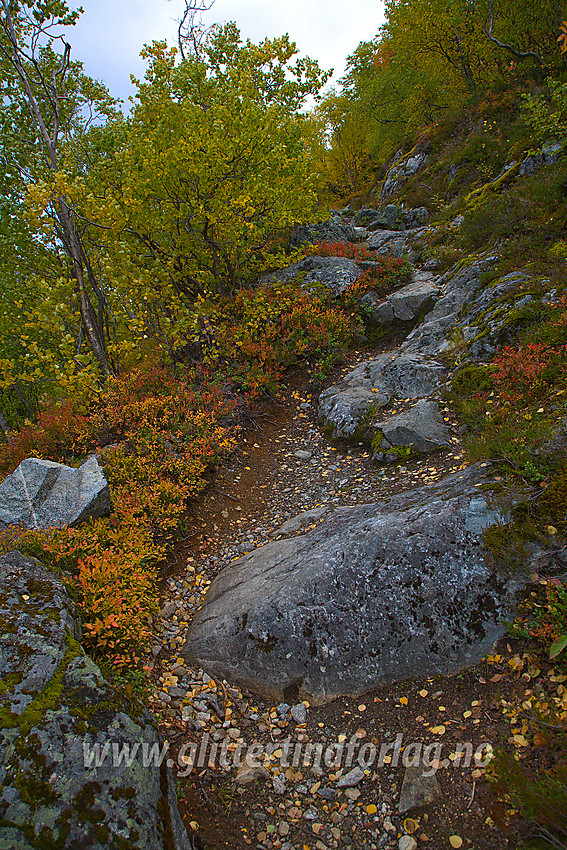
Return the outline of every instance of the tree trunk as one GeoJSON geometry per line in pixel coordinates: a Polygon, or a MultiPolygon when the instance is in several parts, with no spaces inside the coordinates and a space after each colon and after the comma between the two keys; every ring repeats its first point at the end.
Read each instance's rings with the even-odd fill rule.
{"type": "Polygon", "coordinates": [[[89,344],[96,358],[102,373],[105,378],[111,377],[114,373],[108,358],[104,342],[99,333],[96,317],[87,292],[81,245],[71,213],[64,198],[59,198],[58,203],[58,215],[67,245],[67,251],[73,263],[73,272],[76,282],[76,287],[82,324],[89,344]]]}

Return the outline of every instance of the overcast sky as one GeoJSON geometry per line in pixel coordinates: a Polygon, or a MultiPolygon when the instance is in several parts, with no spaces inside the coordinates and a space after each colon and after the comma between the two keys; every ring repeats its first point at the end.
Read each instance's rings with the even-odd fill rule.
{"type": "MultiPolygon", "coordinates": [[[[236,21],[244,37],[255,41],[288,33],[297,44],[300,52],[318,60],[323,69],[335,68],[334,80],[343,74],[346,57],[353,52],[360,41],[372,39],[383,19],[383,0],[246,0],[217,0],[205,17],[205,23],[236,21]]],[[[166,38],[175,44],[178,18],[185,7],[184,0],[83,0],[69,3],[75,7],[81,4],[85,11],[76,27],[68,33],[74,59],[82,61],[88,74],[105,82],[114,96],[125,99],[133,93],[129,78],[131,73],[138,77],[144,76],[144,64],[138,56],[143,44],[166,38]]]]}

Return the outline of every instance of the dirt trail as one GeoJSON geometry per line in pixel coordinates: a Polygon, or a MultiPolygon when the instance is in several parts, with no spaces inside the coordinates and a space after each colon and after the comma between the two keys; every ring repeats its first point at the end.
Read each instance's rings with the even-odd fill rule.
{"type": "MultiPolygon", "coordinates": [[[[504,815],[493,805],[490,789],[476,765],[452,767],[451,756],[460,742],[495,746],[511,733],[490,680],[496,672],[503,688],[514,686],[499,674],[505,657],[448,679],[425,680],[384,687],[357,699],[342,698],[325,707],[307,707],[306,723],[298,723],[286,710],[228,683],[215,682],[201,670],[189,670],[178,655],[191,618],[213,577],[234,559],[273,539],[284,520],[321,505],[348,505],[377,501],[398,491],[434,481],[466,464],[449,409],[443,411],[452,433],[453,449],[395,467],[380,468],[373,464],[370,450],[362,445],[349,446],[328,443],[317,422],[317,392],[310,388],[307,375],[293,375],[279,403],[267,403],[243,433],[237,451],[215,477],[201,501],[192,507],[189,522],[194,531],[179,550],[176,564],[170,566],[162,611],[163,642],[155,644],[156,688],[150,705],[158,717],[178,775],[181,808],[188,828],[194,831],[195,845],[207,848],[252,847],[273,850],[348,848],[443,848],[457,846],[492,849],[516,846],[495,825],[504,815]],[[377,746],[392,744],[401,733],[405,747],[412,742],[442,746],[436,802],[409,818],[398,814],[398,804],[405,767],[395,759],[368,770],[355,787],[339,789],[341,769],[301,762],[278,773],[277,760],[267,764],[269,775],[244,786],[236,782],[236,768],[224,770],[216,757],[208,766],[211,743],[229,742],[229,753],[239,745],[260,742],[265,746],[289,739],[295,744],[334,744],[343,738],[377,746]],[[210,743],[205,759],[188,776],[177,751],[190,743],[200,747],[205,739],[210,743]]],[[[353,354],[344,370],[380,352],[353,354]]]]}

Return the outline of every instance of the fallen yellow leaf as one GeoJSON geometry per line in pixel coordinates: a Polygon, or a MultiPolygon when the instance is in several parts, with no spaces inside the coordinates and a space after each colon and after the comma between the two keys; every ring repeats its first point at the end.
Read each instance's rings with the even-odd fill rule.
{"type": "Polygon", "coordinates": [[[403,827],[406,834],[411,834],[415,833],[419,826],[418,822],[411,818],[406,818],[403,823],[403,827]]]}

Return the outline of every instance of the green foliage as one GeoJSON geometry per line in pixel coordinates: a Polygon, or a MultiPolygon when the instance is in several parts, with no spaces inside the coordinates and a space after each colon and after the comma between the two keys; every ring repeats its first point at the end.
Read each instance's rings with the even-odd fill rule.
{"type": "Polygon", "coordinates": [[[535,750],[530,760],[518,761],[512,754],[499,750],[491,766],[491,779],[498,794],[519,811],[521,817],[526,823],[525,838],[521,845],[528,850],[547,850],[566,847],[567,838],[567,819],[565,813],[567,809],[567,733],[564,712],[547,710],[541,719],[537,739],[544,743],[544,749],[535,750]]]}
{"type": "Polygon", "coordinates": [[[542,142],[550,138],[563,140],[567,134],[567,84],[551,78],[547,83],[547,92],[538,96],[531,94],[525,94],[522,98],[522,115],[525,121],[535,134],[537,139],[542,142]]]}

